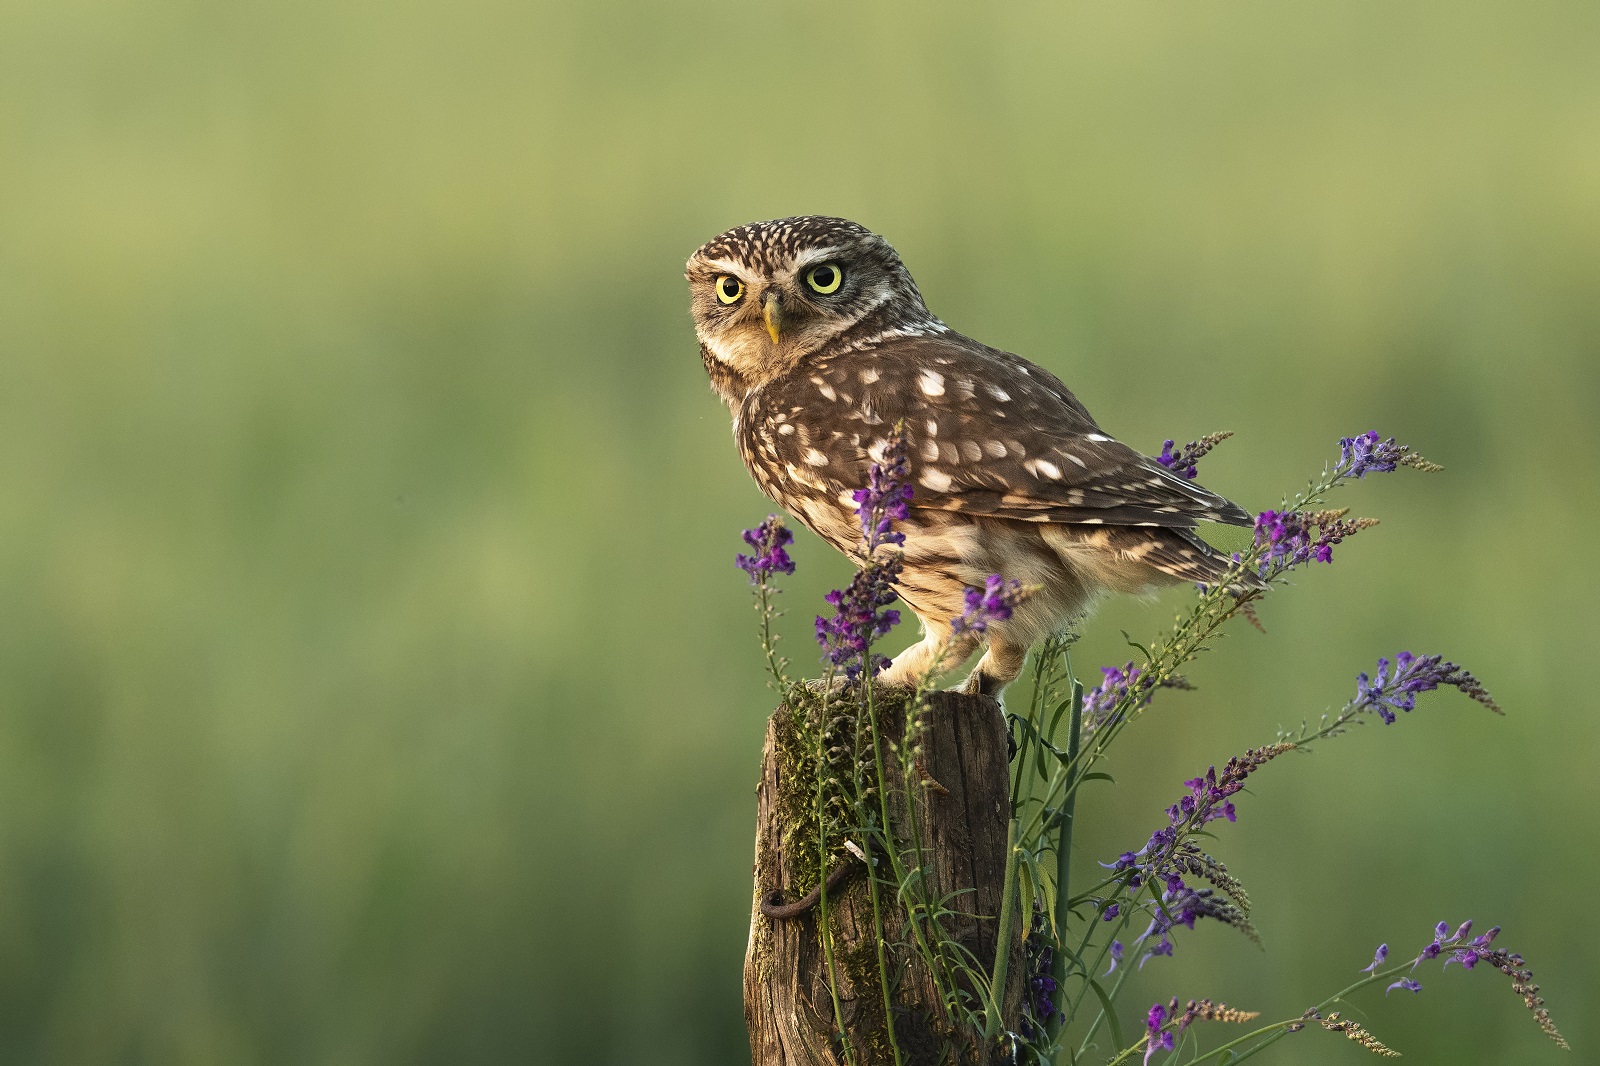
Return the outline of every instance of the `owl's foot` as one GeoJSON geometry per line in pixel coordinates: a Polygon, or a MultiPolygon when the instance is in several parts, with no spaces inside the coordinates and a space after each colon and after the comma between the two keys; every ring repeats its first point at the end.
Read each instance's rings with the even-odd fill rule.
{"type": "Polygon", "coordinates": [[[998,699],[1002,690],[1021,673],[1027,650],[1024,645],[1007,643],[997,638],[992,638],[985,653],[969,675],[955,690],[966,694],[985,695],[998,699]]]}

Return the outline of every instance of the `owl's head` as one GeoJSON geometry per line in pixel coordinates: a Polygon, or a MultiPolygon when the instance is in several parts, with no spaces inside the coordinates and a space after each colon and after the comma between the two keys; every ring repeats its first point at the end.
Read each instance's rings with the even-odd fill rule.
{"type": "Polygon", "coordinates": [[[801,360],[825,347],[843,350],[890,333],[942,327],[930,313],[896,252],[884,239],[852,221],[822,216],[804,216],[749,224],[729,230],[704,245],[689,258],[686,269],[696,329],[715,388],[732,405],[751,390],[791,369],[801,360]]]}

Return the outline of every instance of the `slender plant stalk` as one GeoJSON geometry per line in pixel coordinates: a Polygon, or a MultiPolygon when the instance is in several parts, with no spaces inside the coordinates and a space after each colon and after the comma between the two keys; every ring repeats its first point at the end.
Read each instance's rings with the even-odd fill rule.
{"type": "MultiPolygon", "coordinates": [[[[1064,947],[1070,913],[1070,864],[1076,793],[1069,783],[1068,795],[1060,810],[1061,826],[1056,850],[1057,866],[1055,912],[1054,919],[1057,943],[1052,962],[1052,970],[1057,996],[1063,996],[1067,961],[1064,947]]],[[[1082,711],[1082,685],[1070,672],[1070,662],[1063,653],[1071,679],[1067,753],[1069,774],[1078,754],[1080,739],[1082,711]]],[[[1064,1013],[1058,1012],[1046,1020],[1046,1031],[1052,1043],[1061,1030],[1064,1013]]]]}
{"type": "Polygon", "coordinates": [[[827,884],[828,854],[824,791],[824,786],[828,777],[825,754],[828,708],[832,677],[830,670],[821,695],[817,741],[817,758],[815,805],[819,837],[819,876],[818,926],[829,977],[829,991],[834,1013],[836,1033],[841,1043],[846,1062],[854,1066],[854,1055],[844,1023],[842,1007],[840,1001],[829,914],[827,884]]]}
{"type": "Polygon", "coordinates": [[[1016,845],[1017,821],[1012,817],[1008,822],[1006,846],[1006,861],[996,942],[996,955],[990,989],[984,1034],[985,1040],[992,1040],[998,1035],[1001,1022],[1001,1005],[1004,998],[1010,959],[1010,937],[1015,918],[1016,875],[1019,850],[1016,845]]]}
{"type": "MultiPolygon", "coordinates": [[[[1230,1061],[1235,1063],[1252,1056],[1292,1032],[1291,1027],[1309,1024],[1317,1020],[1309,1012],[1299,1017],[1277,1021],[1258,1028],[1191,1060],[1189,1066],[1220,1057],[1223,1053],[1262,1037],[1259,1043],[1234,1055],[1230,1061]]],[[[1415,967],[1411,959],[1396,966],[1370,974],[1317,1004],[1313,1011],[1319,1014],[1358,990],[1410,971],[1415,967]]],[[[1147,1044],[1149,1037],[1148,1032],[1144,1038],[1124,1050],[1109,1062],[1107,1066],[1118,1066],[1131,1058],[1147,1044]]]]}
{"type": "MultiPolygon", "coordinates": [[[[894,1030],[893,1009],[889,976],[886,959],[884,930],[881,916],[877,875],[873,867],[871,843],[869,838],[867,852],[869,890],[873,909],[875,939],[881,989],[885,1014],[885,1026],[896,1066],[902,1063],[902,1053],[894,1030]]],[[[865,687],[865,693],[876,776],[884,851],[888,853],[894,850],[893,835],[889,817],[889,810],[875,698],[875,687],[869,674],[865,687]]]]}

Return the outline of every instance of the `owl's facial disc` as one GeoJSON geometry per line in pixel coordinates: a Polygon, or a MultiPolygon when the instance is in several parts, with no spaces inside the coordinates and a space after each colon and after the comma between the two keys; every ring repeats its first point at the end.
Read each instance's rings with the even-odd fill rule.
{"type": "Polygon", "coordinates": [[[895,252],[882,238],[847,220],[812,215],[739,226],[706,243],[691,256],[686,269],[696,330],[714,386],[733,405],[751,391],[791,371],[798,363],[868,322],[881,330],[938,326],[895,252]]]}

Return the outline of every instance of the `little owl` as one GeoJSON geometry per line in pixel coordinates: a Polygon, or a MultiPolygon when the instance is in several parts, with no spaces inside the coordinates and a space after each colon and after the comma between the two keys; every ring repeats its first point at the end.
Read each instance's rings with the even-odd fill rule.
{"type": "Polygon", "coordinates": [[[732,411],[734,437],[747,467],[765,494],[841,552],[861,562],[861,530],[852,493],[868,482],[868,463],[882,459],[887,433],[899,423],[907,440],[913,486],[909,518],[896,528],[906,535],[899,596],[920,619],[925,637],[894,660],[882,680],[909,685],[934,664],[958,665],[986,639],[987,649],[962,689],[994,695],[1018,675],[1029,646],[1070,623],[1106,591],[1139,593],[1177,582],[1216,582],[1231,562],[1193,532],[1199,520],[1249,525],[1247,512],[1111,438],[1060,380],[1031,362],[956,333],[930,313],[898,254],[884,239],[847,219],[807,216],[737,226],[700,247],[686,263],[695,325],[710,383],[732,411]],[[952,634],[968,587],[981,587],[992,573],[1033,588],[1009,620],[990,624],[985,634],[952,634]]]}

